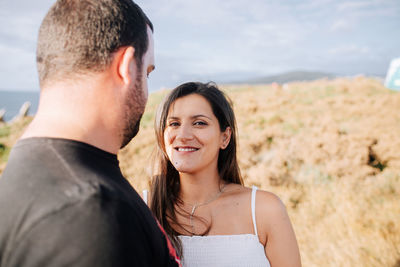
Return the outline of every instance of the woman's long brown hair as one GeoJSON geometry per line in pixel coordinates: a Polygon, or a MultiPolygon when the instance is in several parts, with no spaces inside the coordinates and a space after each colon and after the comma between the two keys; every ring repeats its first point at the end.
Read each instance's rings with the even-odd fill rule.
{"type": "Polygon", "coordinates": [[[192,94],[197,94],[204,97],[208,101],[212,108],[214,114],[218,120],[221,132],[230,127],[232,132],[230,141],[228,145],[225,149],[219,151],[218,164],[218,170],[220,178],[227,183],[243,184],[236,156],[237,148],[236,123],[234,114],[231,103],[228,97],[212,83],[189,82],[181,85],[171,91],[160,106],[156,115],[155,124],[155,132],[157,141],[157,145],[153,162],[153,174],[151,184],[151,195],[150,208],[165,230],[177,250],[179,255],[182,255],[182,245],[177,235],[192,234],[186,225],[180,225],[177,220],[176,213],[186,216],[190,215],[180,207],[182,203],[179,197],[180,183],[179,173],[171,163],[165,150],[164,137],[164,133],[166,126],[166,121],[170,107],[177,99],[192,94]]]}

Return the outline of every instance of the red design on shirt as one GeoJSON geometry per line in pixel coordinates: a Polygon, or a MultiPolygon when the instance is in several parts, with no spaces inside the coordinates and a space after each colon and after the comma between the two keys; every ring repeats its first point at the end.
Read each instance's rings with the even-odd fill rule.
{"type": "Polygon", "coordinates": [[[176,251],[168,237],[165,231],[158,221],[159,220],[156,220],[159,227],[165,237],[169,251],[170,256],[173,258],[178,265],[180,267],[182,267],[181,262],[181,261],[177,255],[176,251]]]}

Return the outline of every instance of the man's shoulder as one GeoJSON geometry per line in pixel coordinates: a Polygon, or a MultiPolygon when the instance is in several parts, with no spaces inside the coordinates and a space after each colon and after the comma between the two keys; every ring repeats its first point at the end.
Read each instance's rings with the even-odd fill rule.
{"type": "MultiPolygon", "coordinates": [[[[103,184],[99,178],[99,174],[89,170],[82,164],[69,161],[63,150],[64,145],[57,147],[51,139],[43,138],[32,139],[19,141],[11,152],[9,160],[0,180],[0,223],[3,229],[9,227],[14,228],[17,221],[21,220],[18,233],[31,227],[45,218],[56,216],[66,210],[87,208],[88,210],[98,203],[104,203],[118,199],[118,194],[112,186],[103,184]]],[[[69,155],[70,159],[76,155],[69,155]]],[[[80,157],[78,152],[75,157],[80,157]]]]}
{"type": "Polygon", "coordinates": [[[98,189],[98,185],[92,179],[90,183],[81,178],[78,171],[74,170],[75,166],[66,160],[63,152],[51,145],[47,145],[46,138],[36,138],[38,139],[25,140],[19,141],[13,148],[10,154],[9,160],[0,180],[0,191],[8,198],[13,198],[13,195],[24,198],[31,198],[35,200],[48,197],[53,198],[63,198],[64,194],[67,201],[79,195],[92,194],[98,189]]]}
{"type": "Polygon", "coordinates": [[[112,175],[118,178],[122,176],[118,166],[118,162],[115,155],[109,154],[87,144],[71,140],[50,138],[31,138],[21,140],[14,146],[10,154],[9,160],[3,173],[0,183],[7,184],[33,190],[36,186],[39,191],[45,191],[47,187],[57,190],[58,189],[64,190],[64,187],[72,187],[71,191],[79,187],[92,189],[93,186],[101,182],[106,182],[108,177],[112,175]]]}

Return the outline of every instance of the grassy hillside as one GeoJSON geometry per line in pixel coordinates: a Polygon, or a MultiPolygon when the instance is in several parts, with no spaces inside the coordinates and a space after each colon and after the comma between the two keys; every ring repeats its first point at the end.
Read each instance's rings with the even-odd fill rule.
{"type": "MultiPolygon", "coordinates": [[[[286,205],[297,235],[304,266],[400,266],[400,94],[384,88],[378,80],[362,77],[351,79],[322,80],[311,82],[291,83],[282,87],[277,85],[251,86],[221,86],[233,100],[239,128],[239,158],[246,185],[255,185],[278,194],[286,205]]],[[[148,187],[148,164],[154,144],[153,121],[155,108],[167,92],[163,91],[151,94],[138,136],[119,154],[122,170],[133,186],[140,190],[148,187]]],[[[21,121],[19,126],[0,126],[0,155],[3,162],[7,157],[7,151],[27,123],[21,121]]]]}

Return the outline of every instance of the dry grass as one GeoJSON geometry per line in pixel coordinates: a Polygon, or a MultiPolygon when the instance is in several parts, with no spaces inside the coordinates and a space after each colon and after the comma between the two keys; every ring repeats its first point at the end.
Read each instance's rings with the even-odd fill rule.
{"type": "MultiPolygon", "coordinates": [[[[291,83],[284,86],[275,85],[243,86],[221,86],[233,100],[239,128],[239,160],[246,185],[255,185],[278,194],[286,205],[297,235],[304,266],[400,266],[400,94],[387,90],[378,80],[362,77],[357,78],[291,83]]],[[[151,153],[154,145],[153,120],[155,108],[166,92],[152,93],[138,135],[119,155],[120,163],[124,174],[138,191],[148,187],[148,169],[151,153]]]]}
{"type": "Polygon", "coordinates": [[[11,124],[0,122],[0,175],[5,167],[6,163],[8,159],[9,153],[12,147],[15,143],[26,127],[31,121],[33,117],[27,117],[16,120],[11,124]]]}

